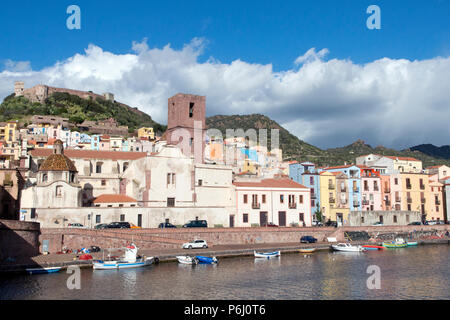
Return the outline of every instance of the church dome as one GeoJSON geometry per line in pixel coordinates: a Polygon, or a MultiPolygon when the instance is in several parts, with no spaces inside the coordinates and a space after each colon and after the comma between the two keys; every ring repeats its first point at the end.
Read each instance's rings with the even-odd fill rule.
{"type": "Polygon", "coordinates": [[[64,154],[63,142],[60,140],[56,140],[54,144],[54,151],[42,164],[39,169],[39,171],[68,171],[77,172],[76,168],[72,161],[66,156],[64,154]]]}

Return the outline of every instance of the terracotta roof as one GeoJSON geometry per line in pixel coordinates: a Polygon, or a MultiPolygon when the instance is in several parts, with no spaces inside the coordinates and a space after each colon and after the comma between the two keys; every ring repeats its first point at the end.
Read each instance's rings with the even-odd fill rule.
{"type": "MultiPolygon", "coordinates": [[[[144,152],[132,152],[110,151],[82,150],[70,149],[66,149],[64,152],[69,158],[98,159],[124,160],[135,160],[146,157],[147,154],[144,152]]],[[[53,149],[35,149],[30,152],[33,157],[47,157],[52,153],[53,149]]]]}
{"type": "MultiPolygon", "coordinates": [[[[42,164],[39,169],[39,171],[70,171],[77,172],[77,170],[75,166],[71,160],[66,156],[63,154],[51,154],[51,155],[47,157],[45,161],[42,164]]],[[[51,151],[53,150],[49,149],[47,149],[51,151]]]]}
{"type": "Polygon", "coordinates": [[[356,165],[352,164],[349,164],[351,165],[345,165],[330,167],[322,167],[320,168],[324,170],[335,169],[339,169],[348,168],[356,165]]]}
{"type": "Polygon", "coordinates": [[[412,161],[421,161],[415,158],[409,157],[392,156],[386,156],[384,157],[392,159],[394,160],[399,159],[397,160],[412,161]]]}
{"type": "Polygon", "coordinates": [[[133,202],[137,202],[137,200],[128,196],[119,194],[104,194],[95,198],[94,203],[120,203],[133,202]]]}
{"type": "Polygon", "coordinates": [[[428,169],[439,168],[444,166],[446,165],[434,165],[436,166],[431,166],[425,168],[428,169]]]}
{"type": "Polygon", "coordinates": [[[233,182],[233,184],[237,187],[254,187],[275,188],[289,188],[310,189],[302,185],[291,180],[286,178],[281,178],[283,179],[264,179],[260,181],[249,181],[233,182]]]}

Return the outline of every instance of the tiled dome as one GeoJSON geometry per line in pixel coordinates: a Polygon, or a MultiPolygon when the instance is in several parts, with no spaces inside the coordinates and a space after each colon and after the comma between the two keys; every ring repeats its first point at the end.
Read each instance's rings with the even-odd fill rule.
{"type": "Polygon", "coordinates": [[[54,153],[47,157],[47,158],[42,164],[39,169],[39,171],[68,171],[77,172],[76,168],[72,161],[66,156],[64,155],[63,148],[63,144],[61,140],[57,140],[54,144],[54,153]]]}

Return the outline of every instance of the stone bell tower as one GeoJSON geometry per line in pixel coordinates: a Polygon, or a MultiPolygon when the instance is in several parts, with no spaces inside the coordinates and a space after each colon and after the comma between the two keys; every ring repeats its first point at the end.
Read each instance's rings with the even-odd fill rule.
{"type": "Polygon", "coordinates": [[[168,116],[167,143],[170,144],[179,145],[187,156],[193,155],[196,163],[204,163],[204,154],[206,135],[206,96],[200,96],[180,93],[168,99],[168,116]],[[188,154],[190,149],[190,154],[188,154]]]}

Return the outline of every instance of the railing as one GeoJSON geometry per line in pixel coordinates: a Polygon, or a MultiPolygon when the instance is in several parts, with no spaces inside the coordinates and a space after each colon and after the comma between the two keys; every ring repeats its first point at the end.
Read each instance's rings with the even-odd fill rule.
{"type": "Polygon", "coordinates": [[[252,203],[252,209],[260,209],[260,203],[252,203]]]}
{"type": "Polygon", "coordinates": [[[289,208],[292,209],[296,209],[297,208],[297,204],[295,203],[289,203],[289,208]]]}
{"type": "Polygon", "coordinates": [[[385,204],[386,206],[390,206],[391,203],[390,200],[385,200],[385,204]]]}
{"type": "Polygon", "coordinates": [[[420,187],[421,190],[425,190],[425,185],[421,184],[420,187]]]}
{"type": "Polygon", "coordinates": [[[316,199],[317,198],[316,194],[311,193],[313,194],[311,194],[311,199],[316,199]]]}
{"type": "Polygon", "coordinates": [[[421,198],[421,203],[426,203],[426,198],[421,198]]]}
{"type": "Polygon", "coordinates": [[[353,192],[355,193],[359,193],[359,188],[353,188],[353,192]]]}
{"type": "Polygon", "coordinates": [[[400,197],[396,197],[395,200],[397,202],[401,202],[401,198],[400,197]]]}
{"type": "Polygon", "coordinates": [[[412,203],[412,198],[407,198],[407,203],[412,203]]]}
{"type": "Polygon", "coordinates": [[[362,204],[365,205],[369,205],[369,200],[362,200],[362,204]]]}
{"type": "Polygon", "coordinates": [[[331,203],[335,203],[336,202],[335,198],[329,198],[329,202],[331,203]]]}
{"type": "Polygon", "coordinates": [[[440,200],[435,200],[435,205],[440,205],[441,204],[440,200]]]}
{"type": "Polygon", "coordinates": [[[407,189],[411,189],[412,187],[412,185],[411,184],[407,184],[406,187],[407,189]]]}
{"type": "Polygon", "coordinates": [[[374,191],[379,191],[379,190],[378,186],[374,186],[374,191]]]}
{"type": "Polygon", "coordinates": [[[329,190],[334,190],[335,189],[335,185],[333,184],[329,184],[328,187],[329,190]]]}
{"type": "Polygon", "coordinates": [[[341,192],[346,192],[347,191],[346,187],[342,187],[340,188],[341,192]]]}
{"type": "Polygon", "coordinates": [[[385,188],[384,191],[384,193],[390,193],[390,189],[389,188],[385,188]]]}
{"type": "Polygon", "coordinates": [[[353,201],[353,206],[355,207],[359,207],[359,201],[353,201]]]}

